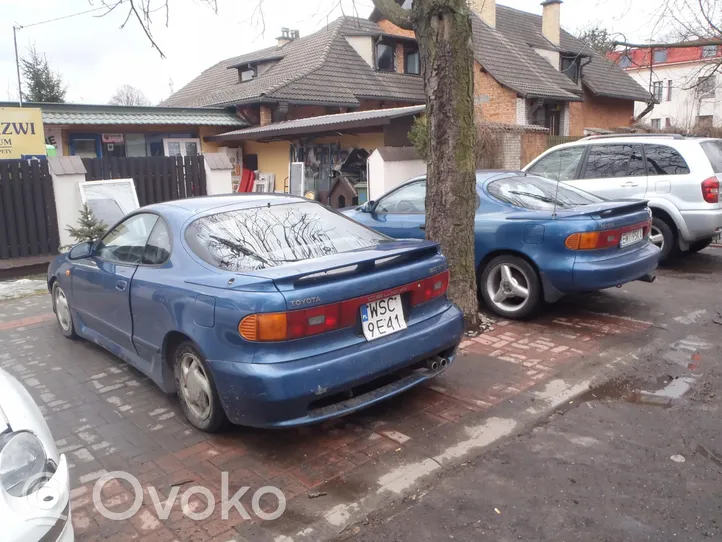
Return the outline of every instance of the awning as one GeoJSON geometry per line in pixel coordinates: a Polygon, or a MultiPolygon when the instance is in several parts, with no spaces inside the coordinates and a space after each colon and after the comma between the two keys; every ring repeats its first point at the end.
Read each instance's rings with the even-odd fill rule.
{"type": "Polygon", "coordinates": [[[264,126],[256,126],[205,137],[205,141],[231,141],[276,139],[286,137],[352,130],[361,128],[378,127],[390,124],[392,120],[404,117],[415,116],[423,113],[425,109],[424,105],[353,112],[329,115],[279,122],[264,126]]]}

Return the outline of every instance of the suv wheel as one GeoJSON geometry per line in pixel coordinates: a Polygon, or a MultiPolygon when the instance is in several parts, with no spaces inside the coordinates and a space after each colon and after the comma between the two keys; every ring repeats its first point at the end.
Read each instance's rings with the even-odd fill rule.
{"type": "Polygon", "coordinates": [[[662,252],[660,260],[662,262],[666,261],[675,255],[678,251],[676,236],[676,230],[669,226],[665,221],[658,217],[654,216],[650,234],[650,241],[661,249],[662,252]]]}

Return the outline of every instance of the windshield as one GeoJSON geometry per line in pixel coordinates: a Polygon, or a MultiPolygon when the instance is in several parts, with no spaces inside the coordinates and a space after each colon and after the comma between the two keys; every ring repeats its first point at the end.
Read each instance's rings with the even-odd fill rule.
{"type": "Polygon", "coordinates": [[[190,224],[186,230],[185,238],[192,251],[206,262],[221,269],[237,272],[248,272],[368,247],[393,240],[322,206],[310,201],[290,204],[232,210],[200,218],[190,224]]]}
{"type": "Polygon", "coordinates": [[[517,176],[504,178],[490,182],[487,187],[489,194],[498,200],[525,209],[544,211],[556,209],[571,208],[605,201],[605,199],[577,189],[567,185],[539,177],[531,176],[517,176]]]}

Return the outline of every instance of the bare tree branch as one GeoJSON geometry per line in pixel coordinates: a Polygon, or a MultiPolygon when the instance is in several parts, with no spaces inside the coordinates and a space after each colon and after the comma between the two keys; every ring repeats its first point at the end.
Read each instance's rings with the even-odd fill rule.
{"type": "Polygon", "coordinates": [[[403,29],[409,30],[413,30],[413,21],[411,11],[405,9],[393,0],[373,0],[375,7],[381,11],[385,18],[395,25],[403,29]]]}

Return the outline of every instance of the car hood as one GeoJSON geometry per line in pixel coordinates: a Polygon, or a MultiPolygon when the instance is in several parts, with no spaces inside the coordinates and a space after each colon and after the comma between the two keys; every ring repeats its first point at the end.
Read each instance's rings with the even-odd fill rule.
{"type": "Polygon", "coordinates": [[[28,431],[34,433],[42,443],[48,456],[57,463],[58,459],[57,450],[51,433],[38,407],[26,389],[13,377],[5,371],[0,368],[0,432],[10,429],[15,432],[20,431],[28,431]]]}

